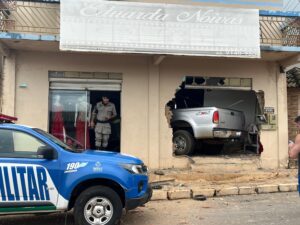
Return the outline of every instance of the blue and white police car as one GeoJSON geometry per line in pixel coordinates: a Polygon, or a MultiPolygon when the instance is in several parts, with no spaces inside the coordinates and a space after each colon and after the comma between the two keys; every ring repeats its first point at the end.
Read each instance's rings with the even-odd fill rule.
{"type": "Polygon", "coordinates": [[[94,151],[90,150],[80,151],[72,148],[53,136],[40,129],[23,126],[11,123],[17,119],[0,114],[0,215],[27,213],[49,213],[73,209],[76,225],[105,225],[115,224],[121,217],[123,209],[130,210],[142,205],[150,200],[152,193],[148,180],[147,168],[140,159],[111,152],[94,151]]]}

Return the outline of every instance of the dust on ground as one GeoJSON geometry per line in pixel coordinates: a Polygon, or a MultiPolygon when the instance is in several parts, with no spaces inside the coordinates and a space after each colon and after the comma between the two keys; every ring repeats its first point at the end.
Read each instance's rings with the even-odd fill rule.
{"type": "Polygon", "coordinates": [[[298,169],[290,169],[274,170],[270,171],[266,170],[246,171],[234,172],[221,172],[217,173],[215,172],[207,173],[209,172],[194,171],[190,169],[168,169],[166,170],[161,170],[157,173],[161,175],[156,175],[157,171],[153,171],[150,175],[150,182],[164,187],[164,189],[169,189],[173,187],[197,187],[206,188],[220,186],[252,186],[262,184],[276,184],[293,183],[297,183],[297,177],[298,169]]]}

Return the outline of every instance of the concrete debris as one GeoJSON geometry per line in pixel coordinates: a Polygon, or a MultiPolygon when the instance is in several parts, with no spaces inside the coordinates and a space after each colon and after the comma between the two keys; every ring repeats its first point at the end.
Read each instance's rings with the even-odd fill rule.
{"type": "Polygon", "coordinates": [[[259,194],[268,193],[274,193],[279,191],[279,189],[278,185],[270,184],[272,185],[258,185],[256,191],[257,189],[257,193],[259,194]]]}
{"type": "Polygon", "coordinates": [[[158,170],[154,171],[154,173],[155,175],[159,175],[162,176],[166,174],[161,170],[158,170]]]}
{"type": "Polygon", "coordinates": [[[183,199],[187,199],[191,198],[191,191],[190,189],[187,189],[183,190],[174,190],[168,191],[168,199],[171,200],[183,199]]]}
{"type": "Polygon", "coordinates": [[[291,184],[279,184],[279,191],[282,192],[290,192],[297,191],[298,189],[298,185],[297,183],[293,183],[291,184]]]}
{"type": "Polygon", "coordinates": [[[233,195],[250,195],[280,192],[292,192],[298,190],[297,170],[267,171],[266,170],[240,173],[230,173],[222,171],[218,173],[210,173],[198,171],[170,169],[171,170],[163,170],[164,175],[163,180],[158,176],[156,174],[152,176],[155,181],[151,182],[151,185],[158,185],[162,187],[159,189],[153,190],[153,200],[164,200],[187,199],[192,198],[197,195],[203,195],[209,198],[214,197],[233,195]]]}
{"type": "Polygon", "coordinates": [[[239,191],[238,187],[230,187],[226,188],[223,188],[219,190],[216,190],[216,196],[225,196],[234,195],[238,195],[239,191]]]}

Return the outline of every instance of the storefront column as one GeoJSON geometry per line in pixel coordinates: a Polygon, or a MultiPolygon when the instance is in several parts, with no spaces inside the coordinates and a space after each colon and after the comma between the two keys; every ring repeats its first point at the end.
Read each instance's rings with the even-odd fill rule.
{"type": "MultiPolygon", "coordinates": [[[[264,149],[260,157],[261,161],[259,166],[265,169],[278,169],[279,165],[279,140],[280,138],[279,133],[280,125],[279,127],[278,114],[279,108],[278,101],[280,93],[278,91],[278,65],[273,62],[266,62],[266,70],[264,75],[264,80],[259,80],[259,78],[256,79],[256,90],[263,90],[265,93],[265,107],[269,107],[274,108],[274,112],[277,118],[276,129],[263,129],[261,132],[261,141],[263,145],[264,149]]],[[[286,132],[288,131],[283,131],[286,132]]]]}
{"type": "Polygon", "coordinates": [[[152,59],[150,57],[149,64],[149,80],[148,85],[149,83],[148,92],[149,96],[148,105],[148,116],[149,114],[148,121],[148,157],[149,161],[148,164],[151,169],[160,167],[160,159],[159,155],[160,151],[160,128],[159,130],[160,124],[160,120],[159,99],[160,94],[159,87],[159,65],[154,64],[152,59]]]}
{"type": "Polygon", "coordinates": [[[3,98],[2,105],[2,113],[5,114],[12,116],[15,116],[15,98],[16,78],[16,57],[15,53],[11,51],[9,56],[5,56],[4,58],[3,73],[3,78],[2,82],[3,86],[3,91],[2,100],[3,98]]]}
{"type": "MultiPolygon", "coordinates": [[[[281,73],[284,71],[281,71],[277,73],[277,78],[278,100],[278,138],[278,158],[279,163],[278,163],[280,168],[286,168],[288,165],[289,158],[288,153],[288,142],[289,136],[288,121],[288,117],[287,94],[287,84],[286,73],[281,73]]],[[[283,70],[287,71],[290,67],[290,69],[299,64],[300,62],[300,54],[296,54],[298,55],[293,56],[281,61],[278,66],[280,66],[282,70],[283,70]]]]}
{"type": "Polygon", "coordinates": [[[287,82],[286,75],[287,74],[278,72],[277,76],[278,106],[278,154],[279,168],[286,168],[288,164],[288,117],[287,96],[287,82]]]}

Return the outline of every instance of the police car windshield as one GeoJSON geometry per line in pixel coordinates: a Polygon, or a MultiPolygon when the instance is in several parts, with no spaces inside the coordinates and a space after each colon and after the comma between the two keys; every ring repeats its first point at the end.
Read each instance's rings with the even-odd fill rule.
{"type": "Polygon", "coordinates": [[[65,150],[72,152],[77,152],[75,153],[83,152],[78,149],[72,147],[68,145],[52,135],[40,129],[34,128],[35,131],[46,137],[56,144],[58,145],[65,150]]]}

